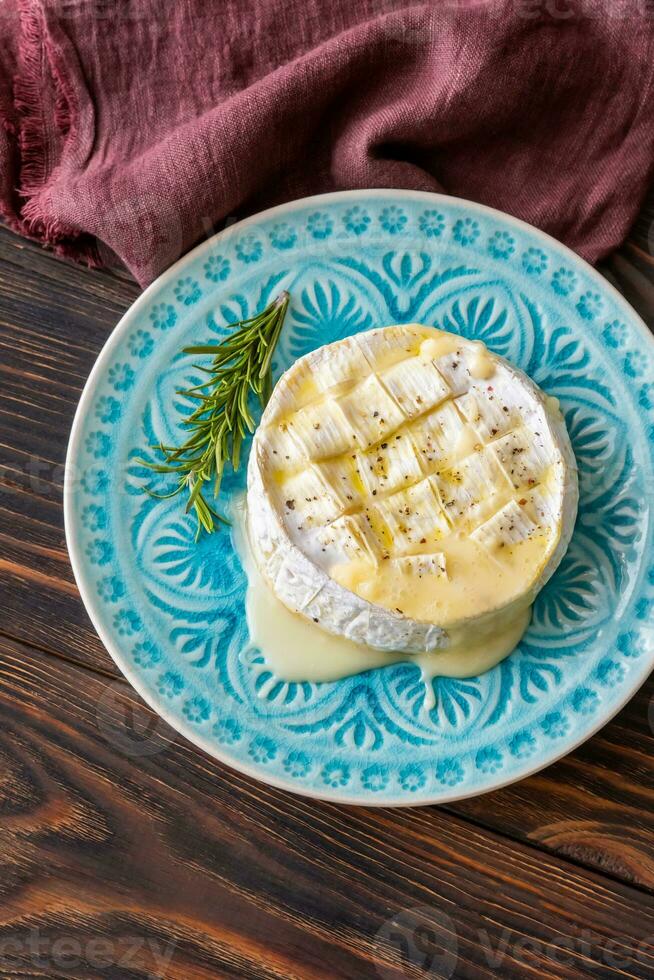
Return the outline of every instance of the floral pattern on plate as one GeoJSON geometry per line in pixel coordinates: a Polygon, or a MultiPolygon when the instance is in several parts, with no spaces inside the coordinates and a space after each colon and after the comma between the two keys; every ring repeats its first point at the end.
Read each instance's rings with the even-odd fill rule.
{"type": "MultiPolygon", "coordinates": [[[[654,582],[650,495],[653,482],[654,394],[647,378],[652,362],[651,340],[631,309],[593,270],[545,235],[495,211],[422,192],[345,192],[287,205],[234,226],[192,252],[158,281],[128,312],[105,349],[83,396],[71,443],[66,491],[67,534],[78,582],[94,622],[115,660],[145,698],[182,732],[220,759],[280,786],[328,798],[377,804],[437,802],[491,789],[545,765],[584,739],[617,710],[644,679],[654,660],[654,582]],[[428,698],[417,667],[406,662],[334,683],[285,683],[274,676],[248,636],[244,613],[245,578],[228,531],[194,541],[194,525],[177,500],[155,500],[140,489],[154,480],[141,458],[152,458],[151,446],[179,435],[180,388],[198,381],[198,372],[179,349],[220,339],[227,324],[259,310],[283,287],[293,298],[274,361],[275,375],[312,348],[365,329],[394,322],[424,322],[479,340],[514,362],[561,402],[580,469],[580,509],[571,545],[558,571],[537,599],[530,629],[513,655],[484,676],[464,680],[436,678],[428,698]]],[[[244,489],[244,469],[226,475],[223,486],[228,496],[244,489]]]]}

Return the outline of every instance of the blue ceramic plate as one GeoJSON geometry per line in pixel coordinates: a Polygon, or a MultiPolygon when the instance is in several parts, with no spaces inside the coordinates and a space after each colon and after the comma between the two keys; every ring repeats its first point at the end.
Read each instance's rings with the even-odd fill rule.
{"type": "MultiPolygon", "coordinates": [[[[654,351],[649,331],[614,289],[574,254],[537,230],[495,211],[462,201],[423,193],[376,190],[333,194],[295,202],[243,221],[195,249],[146,290],[120,322],[97,361],[78,408],[69,449],[66,492],[66,532],[75,575],[88,612],[113,659],[145,700],[183,735],[231,766],[288,790],[340,801],[385,805],[443,802],[499,787],[533,772],[565,754],[597,730],[629,699],[651,670],[654,657],[654,564],[652,560],[651,495],[653,484],[654,351]],[[522,368],[562,404],[579,465],[581,498],[576,529],[566,558],[535,604],[532,626],[514,655],[480,678],[434,680],[436,706],[428,712],[417,668],[403,663],[334,683],[282,683],[272,677],[259,651],[250,649],[244,613],[245,578],[227,530],[194,543],[195,520],[184,515],[181,500],[155,501],[140,490],[153,477],[136,459],[153,443],[175,441],[180,410],[189,408],[175,392],[198,378],[181,346],[216,341],[229,323],[263,307],[283,287],[293,297],[277,353],[276,375],[310,349],[375,326],[419,320],[481,341],[522,368]]],[[[229,495],[244,489],[246,465],[223,484],[229,495]]]]}

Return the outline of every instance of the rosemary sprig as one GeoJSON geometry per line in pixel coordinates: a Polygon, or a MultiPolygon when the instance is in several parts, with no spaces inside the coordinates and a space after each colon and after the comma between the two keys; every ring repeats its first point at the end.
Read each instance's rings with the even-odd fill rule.
{"type": "Polygon", "coordinates": [[[180,446],[156,445],[152,447],[164,456],[164,462],[156,463],[141,459],[142,463],[157,473],[175,473],[178,478],[177,486],[168,494],[158,494],[145,486],[145,491],[155,497],[168,498],[188,490],[186,513],[194,510],[198,520],[196,541],[203,530],[211,534],[220,523],[230,523],[210,505],[205,496],[207,483],[213,483],[213,496],[218,497],[225,463],[230,461],[235,471],[239,467],[242,442],[248,431],[253,432],[256,424],[249,405],[252,392],[264,408],[272,390],[272,358],[282,327],[290,297],[284,290],[261,313],[230,325],[235,331],[218,344],[187,347],[183,353],[195,355],[214,354],[210,368],[195,365],[209,377],[202,384],[177,392],[197,402],[197,406],[183,423],[190,431],[189,438],[180,446]]]}

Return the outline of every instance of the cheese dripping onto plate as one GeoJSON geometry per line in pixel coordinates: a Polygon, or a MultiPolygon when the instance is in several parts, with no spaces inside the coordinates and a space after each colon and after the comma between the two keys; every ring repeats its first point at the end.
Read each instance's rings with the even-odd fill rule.
{"type": "Polygon", "coordinates": [[[461,677],[480,650],[496,649],[496,660],[509,653],[526,627],[531,603],[560,561],[570,539],[577,506],[576,468],[563,417],[528,377],[480,343],[418,324],[375,329],[317,349],[296,362],[278,381],[254,438],[248,471],[247,525],[255,565],[268,588],[289,611],[317,629],[367,649],[384,652],[457,654],[461,677]]]}

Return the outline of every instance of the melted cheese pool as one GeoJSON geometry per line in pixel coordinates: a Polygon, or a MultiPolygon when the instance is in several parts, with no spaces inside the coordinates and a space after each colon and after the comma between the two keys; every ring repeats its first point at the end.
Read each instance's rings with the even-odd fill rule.
{"type": "Polygon", "coordinates": [[[575,517],[577,497],[576,467],[564,421],[557,407],[527,376],[481,343],[430,327],[413,324],[371,330],[325,346],[298,360],[278,381],[255,435],[248,470],[248,524],[255,562],[265,582],[290,612],[342,639],[389,654],[399,650],[414,654],[468,650],[472,660],[479,649],[505,650],[524,630],[535,595],[555,569],[567,547],[575,517]]]}
{"type": "Polygon", "coordinates": [[[388,652],[372,648],[327,632],[302,616],[292,612],[278,599],[259,571],[248,539],[245,497],[234,500],[230,509],[233,542],[247,576],[246,613],[251,646],[258,647],[276,679],[288,682],[330,682],[377,668],[401,662],[414,663],[420,670],[425,686],[424,710],[431,710],[435,703],[431,680],[438,676],[462,678],[477,676],[494,667],[516,647],[528,625],[530,614],[528,607],[521,610],[489,635],[466,635],[448,649],[411,655],[401,651],[388,652]]]}

